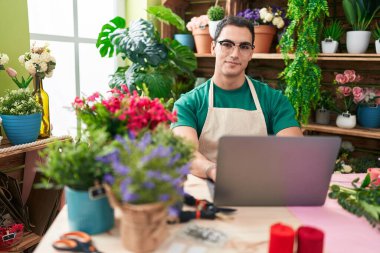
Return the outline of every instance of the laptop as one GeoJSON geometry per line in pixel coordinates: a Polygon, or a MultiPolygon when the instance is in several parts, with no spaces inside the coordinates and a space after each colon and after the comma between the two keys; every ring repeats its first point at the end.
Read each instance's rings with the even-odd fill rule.
{"type": "Polygon", "coordinates": [[[214,203],[218,206],[320,206],[324,204],[340,146],[341,138],[337,137],[308,136],[302,137],[279,137],[271,136],[267,137],[251,136],[225,136],[220,139],[218,147],[217,170],[214,199],[214,203]]]}

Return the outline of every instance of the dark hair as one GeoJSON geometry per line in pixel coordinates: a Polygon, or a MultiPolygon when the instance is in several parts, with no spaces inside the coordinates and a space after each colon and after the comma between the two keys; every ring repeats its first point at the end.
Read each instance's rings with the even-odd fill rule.
{"type": "Polygon", "coordinates": [[[252,43],[254,43],[254,37],[255,39],[254,32],[254,26],[252,22],[245,18],[237,16],[227,16],[218,24],[216,29],[215,36],[214,40],[216,41],[220,34],[222,30],[225,26],[230,25],[241,27],[246,27],[251,32],[252,38],[252,43]]]}

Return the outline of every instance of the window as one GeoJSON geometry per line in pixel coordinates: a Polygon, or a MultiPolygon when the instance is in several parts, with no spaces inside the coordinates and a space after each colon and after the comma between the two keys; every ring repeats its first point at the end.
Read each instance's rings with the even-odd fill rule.
{"type": "Polygon", "coordinates": [[[103,93],[109,89],[108,86],[109,75],[115,71],[116,67],[116,60],[112,58],[101,58],[95,45],[98,34],[104,24],[117,15],[124,16],[115,12],[118,10],[124,10],[123,0],[28,0],[29,25],[31,44],[35,43],[39,44],[48,42],[53,56],[55,56],[57,63],[56,68],[52,77],[44,79],[44,88],[49,95],[50,115],[50,119],[53,126],[52,131],[54,135],[66,135],[64,134],[76,135],[77,121],[74,113],[71,109],[71,102],[74,101],[75,96],[89,95],[96,91],[103,93]]]}

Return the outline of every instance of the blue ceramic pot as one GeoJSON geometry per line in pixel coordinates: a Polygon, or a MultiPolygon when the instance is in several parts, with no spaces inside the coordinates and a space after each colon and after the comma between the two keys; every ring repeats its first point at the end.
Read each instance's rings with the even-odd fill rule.
{"type": "Polygon", "coordinates": [[[357,111],[358,121],[359,125],[360,125],[367,128],[380,128],[380,106],[378,105],[374,106],[362,105],[363,104],[359,105],[357,111]]]}
{"type": "Polygon", "coordinates": [[[193,52],[195,47],[194,40],[193,36],[190,34],[174,34],[174,39],[181,43],[182,45],[187,46],[188,46],[193,52]]]}
{"type": "Polygon", "coordinates": [[[111,229],[114,225],[114,211],[109,204],[107,196],[97,199],[90,199],[88,191],[78,191],[68,187],[65,187],[65,193],[66,201],[68,209],[68,217],[70,229],[74,231],[78,230],[85,232],[89,234],[97,234],[105,232],[111,229]]]}
{"type": "Polygon", "coordinates": [[[39,134],[41,123],[42,113],[35,113],[37,114],[25,115],[0,115],[4,129],[5,133],[9,140],[13,145],[17,145],[22,144],[33,142],[37,140],[39,134]]]}

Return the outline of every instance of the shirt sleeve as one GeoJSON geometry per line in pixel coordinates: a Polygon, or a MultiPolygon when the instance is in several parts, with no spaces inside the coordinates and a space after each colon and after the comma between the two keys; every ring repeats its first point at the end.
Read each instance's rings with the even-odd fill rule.
{"type": "Polygon", "coordinates": [[[172,129],[179,126],[186,126],[191,127],[197,130],[197,123],[196,112],[195,108],[196,108],[195,102],[189,94],[184,94],[176,101],[172,110],[177,112],[177,118],[178,118],[177,122],[171,124],[171,129],[172,129]]]}
{"type": "Polygon", "coordinates": [[[273,133],[276,134],[282,130],[291,127],[298,127],[300,126],[298,122],[295,117],[295,112],[287,97],[283,95],[280,91],[275,91],[275,93],[273,97],[272,104],[273,105],[272,110],[271,117],[273,133]]]}

